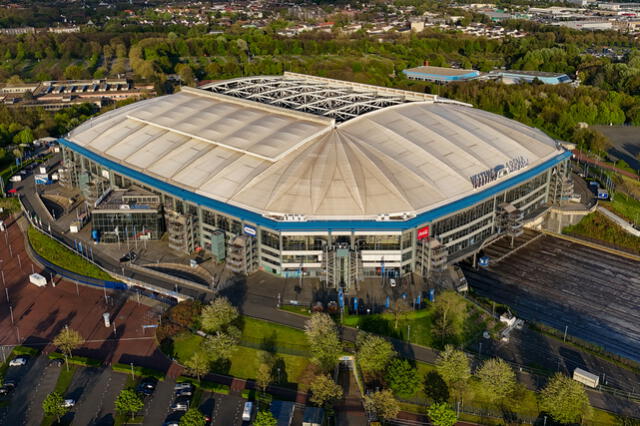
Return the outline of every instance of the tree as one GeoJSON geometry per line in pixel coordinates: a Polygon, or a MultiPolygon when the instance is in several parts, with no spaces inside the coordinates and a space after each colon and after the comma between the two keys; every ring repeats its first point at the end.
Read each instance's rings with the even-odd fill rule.
{"type": "Polygon", "coordinates": [[[56,416],[59,424],[62,416],[66,415],[68,408],[64,406],[64,400],[62,396],[59,392],[52,392],[43,400],[42,407],[45,415],[50,416],[56,416]]]}
{"type": "Polygon", "coordinates": [[[391,419],[396,417],[400,410],[399,402],[395,398],[390,390],[386,389],[365,395],[363,399],[365,410],[369,412],[375,413],[376,416],[383,420],[391,419]]]}
{"type": "Polygon", "coordinates": [[[197,377],[198,381],[200,381],[201,377],[206,374],[209,370],[209,358],[207,354],[202,350],[198,350],[194,352],[190,358],[186,360],[184,364],[189,374],[193,375],[197,377]]]}
{"type": "Polygon", "coordinates": [[[446,345],[445,350],[440,353],[436,362],[436,368],[439,374],[451,389],[457,392],[457,398],[459,399],[471,375],[470,364],[469,360],[464,352],[457,350],[452,345],[446,345]]]}
{"type": "Polygon", "coordinates": [[[394,319],[394,328],[397,329],[399,320],[407,315],[412,310],[410,305],[404,298],[399,298],[389,307],[388,311],[393,315],[394,319]]]}
{"type": "Polygon", "coordinates": [[[562,423],[575,423],[579,422],[582,416],[589,413],[591,409],[588,398],[582,384],[560,373],[556,373],[549,381],[543,390],[539,393],[540,408],[547,413],[556,421],[562,423]]]}
{"type": "Polygon", "coordinates": [[[424,391],[427,396],[435,403],[445,402],[449,400],[449,390],[446,382],[442,378],[437,371],[431,371],[425,375],[424,386],[424,391]]]}
{"type": "Polygon", "coordinates": [[[189,408],[181,418],[180,417],[179,424],[181,426],[206,426],[206,419],[205,415],[196,408],[189,408]]]}
{"type": "Polygon", "coordinates": [[[56,346],[62,351],[65,357],[66,366],[68,371],[68,358],[72,355],[72,351],[84,343],[84,340],[80,334],[80,333],[75,330],[68,328],[66,325],[65,328],[54,338],[53,343],[56,346]]]}
{"type": "Polygon", "coordinates": [[[322,374],[315,377],[311,383],[310,388],[312,395],[309,400],[315,404],[322,407],[330,406],[335,401],[343,397],[343,389],[328,375],[322,374]]]}
{"type": "Polygon", "coordinates": [[[256,384],[261,391],[265,393],[266,389],[272,381],[273,377],[272,373],[273,365],[266,362],[262,362],[259,366],[256,373],[256,384]]]}
{"type": "Polygon", "coordinates": [[[202,309],[201,316],[201,325],[203,330],[209,333],[212,333],[223,330],[239,316],[238,310],[224,297],[218,297],[202,309]]]}
{"type": "Polygon", "coordinates": [[[229,359],[233,353],[237,350],[237,345],[239,341],[239,336],[229,333],[219,332],[215,334],[206,338],[207,339],[203,342],[203,346],[209,355],[210,359],[214,360],[223,359],[229,359]]]}
{"type": "Polygon", "coordinates": [[[383,338],[365,333],[360,333],[357,339],[357,348],[356,359],[365,377],[369,380],[376,378],[385,370],[388,363],[397,355],[390,342],[383,338]]]}
{"type": "Polygon", "coordinates": [[[457,422],[457,417],[455,411],[449,407],[447,403],[437,403],[433,404],[428,408],[427,413],[432,424],[436,426],[454,426],[457,422]]]}
{"type": "Polygon", "coordinates": [[[335,365],[342,348],[336,325],[329,315],[322,313],[313,313],[310,318],[305,324],[305,333],[310,346],[310,350],[314,361],[325,371],[331,370],[335,365]]]}
{"type": "Polygon", "coordinates": [[[20,144],[28,144],[32,143],[35,138],[33,132],[30,127],[26,127],[23,129],[13,137],[15,143],[20,144]]]}
{"type": "Polygon", "coordinates": [[[434,331],[440,336],[443,346],[449,337],[457,335],[461,330],[462,323],[466,317],[467,306],[465,300],[453,291],[445,291],[437,297],[434,306],[435,310],[434,331]]]}
{"type": "Polygon", "coordinates": [[[476,373],[482,386],[481,387],[491,401],[501,402],[512,395],[516,387],[516,377],[514,372],[510,366],[503,360],[498,358],[494,358],[485,361],[476,373]]]}
{"type": "Polygon", "coordinates": [[[277,426],[277,421],[271,412],[266,410],[263,410],[258,412],[255,419],[252,424],[254,426],[277,426]]]}
{"type": "Polygon", "coordinates": [[[126,414],[126,413],[130,414],[133,420],[134,415],[144,407],[144,403],[138,394],[134,390],[130,389],[122,389],[116,398],[115,405],[116,410],[120,413],[126,414]]]}
{"type": "Polygon", "coordinates": [[[396,358],[389,363],[386,373],[386,383],[396,396],[401,396],[408,397],[412,395],[417,391],[420,384],[420,379],[417,373],[417,371],[407,360],[396,358]]]}

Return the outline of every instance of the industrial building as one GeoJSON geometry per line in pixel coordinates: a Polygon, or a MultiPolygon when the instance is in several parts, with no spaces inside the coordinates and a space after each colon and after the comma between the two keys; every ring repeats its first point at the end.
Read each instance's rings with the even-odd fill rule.
{"type": "Polygon", "coordinates": [[[408,79],[446,83],[457,81],[463,81],[473,79],[480,75],[479,71],[471,69],[461,69],[441,67],[430,66],[425,62],[424,66],[417,67],[403,70],[402,73],[406,75],[408,79]]]}
{"type": "Polygon", "coordinates": [[[507,84],[531,83],[538,81],[545,84],[549,84],[553,85],[565,83],[573,83],[572,79],[567,75],[563,73],[558,73],[538,71],[505,70],[504,70],[495,70],[486,74],[481,78],[486,79],[495,79],[507,84]]]}
{"type": "MultiPolygon", "coordinates": [[[[332,285],[350,287],[367,276],[398,276],[413,272],[427,276],[475,253],[497,236],[520,234],[525,223],[573,193],[568,173],[569,153],[543,132],[497,115],[437,96],[290,73],[279,76],[248,77],[207,84],[197,89],[185,87],[178,93],[142,101],[108,112],[83,124],[61,139],[64,167],[61,181],[79,188],[90,206],[121,199],[124,207],[104,214],[126,215],[143,205],[147,214],[156,214],[163,225],[146,217],[135,222],[133,233],[143,232],[146,238],[156,238],[159,230],[166,229],[170,246],[188,253],[205,249],[236,272],[247,273],[260,269],[283,276],[315,276],[332,285]]],[[[115,226],[102,232],[115,232],[115,226]]]]}

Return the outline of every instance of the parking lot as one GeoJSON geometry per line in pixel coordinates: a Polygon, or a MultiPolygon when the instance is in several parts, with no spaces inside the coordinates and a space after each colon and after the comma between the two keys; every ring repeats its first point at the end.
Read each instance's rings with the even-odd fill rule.
{"type": "Polygon", "coordinates": [[[567,327],[567,333],[602,346],[607,350],[640,362],[640,275],[638,262],[557,238],[545,236],[515,253],[497,265],[476,271],[469,266],[464,270],[469,282],[478,295],[487,297],[512,307],[517,315],[527,320],[539,321],[562,331],[567,327]]]}

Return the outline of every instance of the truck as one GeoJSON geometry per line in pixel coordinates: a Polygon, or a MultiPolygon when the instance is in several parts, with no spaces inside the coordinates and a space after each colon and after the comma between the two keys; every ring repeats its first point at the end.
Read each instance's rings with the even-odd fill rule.
{"type": "Polygon", "coordinates": [[[579,368],[575,368],[573,374],[573,380],[577,381],[585,385],[593,388],[597,388],[599,384],[599,376],[579,368]]]}
{"type": "Polygon", "coordinates": [[[37,184],[46,185],[48,185],[52,183],[52,180],[50,179],[48,174],[38,174],[34,177],[36,185],[37,184]]]}
{"type": "Polygon", "coordinates": [[[39,274],[35,273],[29,275],[29,282],[39,287],[45,287],[47,283],[47,281],[45,277],[39,274]]]}

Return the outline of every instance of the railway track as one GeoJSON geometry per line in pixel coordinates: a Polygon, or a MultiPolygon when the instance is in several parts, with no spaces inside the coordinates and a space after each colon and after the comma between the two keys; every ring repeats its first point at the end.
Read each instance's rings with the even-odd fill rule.
{"type": "Polygon", "coordinates": [[[640,267],[637,262],[566,241],[549,237],[544,237],[510,256],[507,260],[487,270],[476,271],[467,266],[465,272],[470,285],[481,295],[511,306],[522,318],[541,322],[561,330],[568,326],[570,334],[602,346],[610,351],[635,360],[640,360],[640,277],[638,271],[640,267]]]}

